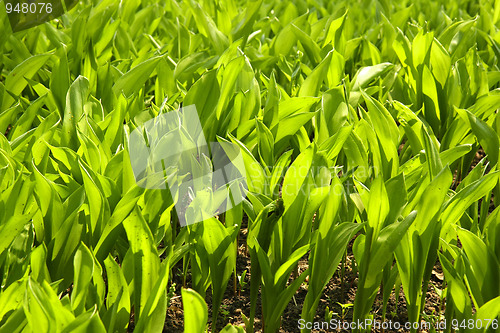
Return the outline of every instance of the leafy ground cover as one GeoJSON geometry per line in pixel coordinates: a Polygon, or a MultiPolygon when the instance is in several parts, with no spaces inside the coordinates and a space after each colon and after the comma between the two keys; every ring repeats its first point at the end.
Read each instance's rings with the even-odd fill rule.
{"type": "MultiPolygon", "coordinates": [[[[83,0],[63,16],[26,30],[12,32],[4,2],[0,0],[0,332],[255,332],[298,332],[298,322],[371,319],[417,322],[447,320],[446,332],[497,332],[500,309],[500,191],[498,174],[500,109],[500,1],[304,1],[219,1],[83,0]],[[195,105],[207,141],[238,146],[246,169],[247,198],[232,209],[199,223],[181,228],[175,204],[181,198],[168,190],[139,187],[130,161],[129,140],[131,133],[153,118],[189,105],[195,105]]],[[[192,162],[192,174],[176,175],[179,181],[213,168],[209,155],[192,162]]],[[[205,201],[216,200],[210,192],[205,201]]]]}

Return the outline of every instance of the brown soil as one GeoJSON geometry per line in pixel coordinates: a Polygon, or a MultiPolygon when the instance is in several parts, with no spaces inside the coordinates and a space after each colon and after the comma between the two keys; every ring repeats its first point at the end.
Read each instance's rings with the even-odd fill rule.
{"type": "MultiPolygon", "coordinates": [[[[348,250],[344,277],[343,281],[340,276],[341,270],[340,265],[333,277],[327,285],[321,298],[316,313],[315,321],[325,321],[325,310],[327,306],[334,314],[332,318],[341,319],[343,310],[339,304],[354,304],[357,282],[357,273],[352,270],[353,256],[351,252],[352,241],[348,250]]],[[[237,260],[237,270],[239,275],[245,268],[248,273],[246,277],[247,287],[242,290],[240,295],[233,293],[233,278],[230,279],[221,308],[217,324],[217,332],[229,323],[245,327],[241,314],[249,317],[250,305],[250,290],[249,286],[250,258],[245,252],[244,246],[246,229],[242,227],[240,238],[240,247],[237,260]]],[[[432,274],[427,293],[424,312],[432,319],[438,318],[439,314],[444,314],[444,309],[441,305],[441,300],[436,290],[443,290],[443,274],[439,262],[437,262],[432,274]]],[[[284,333],[291,332],[299,332],[298,321],[301,316],[302,307],[307,291],[307,282],[304,282],[286,308],[283,314],[280,332],[284,333]]],[[[164,332],[175,333],[183,333],[183,317],[182,302],[179,296],[175,296],[172,300],[168,309],[164,332]]],[[[408,319],[403,291],[401,286],[398,297],[396,297],[393,289],[386,311],[386,321],[405,323],[408,319]]],[[[375,319],[382,321],[382,296],[379,291],[372,309],[375,319]]],[[[262,332],[260,297],[257,306],[255,322],[255,332],[262,332]]],[[[209,288],[205,299],[209,309],[209,316],[208,325],[210,331],[211,323],[211,292],[209,288]]],[[[344,321],[351,322],[354,308],[350,307],[344,311],[344,321]]],[[[182,278],[177,276],[173,278],[176,283],[176,295],[181,294],[182,278]]],[[[299,273],[307,269],[307,259],[302,259],[299,263],[299,273]]],[[[382,332],[382,330],[373,329],[372,332],[382,332]]],[[[323,330],[315,330],[315,332],[328,332],[323,330]]],[[[190,285],[188,277],[186,286],[190,285]]]]}
{"type": "Polygon", "coordinates": [[[471,165],[470,172],[486,155],[486,154],[481,146],[477,152],[476,152],[475,156],[471,165]]]}
{"type": "MultiPolygon", "coordinates": [[[[316,312],[315,321],[320,322],[325,321],[325,311],[327,307],[333,314],[332,319],[342,319],[348,322],[352,321],[353,308],[349,307],[342,312],[341,304],[354,304],[358,277],[351,264],[354,260],[351,241],[348,248],[345,270],[343,278],[341,276],[341,264],[325,288],[316,312]]],[[[223,300],[217,323],[217,333],[228,323],[244,327],[242,315],[249,316],[250,308],[250,259],[245,246],[246,242],[247,222],[243,221],[239,239],[239,251],[237,259],[237,274],[247,270],[246,280],[247,284],[245,288],[235,294],[233,289],[234,281],[231,277],[223,300]]],[[[423,320],[432,321],[439,320],[440,316],[444,315],[444,303],[438,293],[444,289],[443,281],[444,277],[440,263],[437,261],[433,269],[426,296],[423,320]]],[[[299,289],[283,313],[280,333],[299,332],[298,321],[301,316],[302,307],[307,291],[307,279],[299,289]]],[[[183,333],[183,317],[182,302],[180,297],[182,282],[181,274],[174,274],[173,280],[176,284],[175,296],[170,300],[170,305],[168,309],[164,332],[175,333],[183,333]]],[[[387,305],[385,320],[403,324],[408,321],[405,299],[402,286],[397,297],[394,289],[387,305]]],[[[380,290],[376,297],[372,310],[375,319],[382,321],[383,299],[380,290]]],[[[260,297],[257,304],[254,332],[262,332],[261,311],[260,297]]],[[[208,327],[210,331],[212,310],[211,305],[211,291],[209,287],[205,300],[209,309],[208,327]]],[[[472,169],[486,155],[481,147],[476,154],[471,166],[472,169]]],[[[307,258],[303,258],[298,265],[299,273],[307,269],[307,258]]],[[[454,187],[458,186],[459,182],[456,170],[454,176],[454,187]]],[[[493,198],[491,198],[489,213],[494,209],[493,198]]],[[[190,278],[189,275],[186,279],[186,285],[190,287],[190,278]]],[[[384,332],[373,328],[372,332],[384,332]]],[[[328,332],[324,330],[313,330],[317,332],[328,332]]],[[[182,264],[178,263],[178,268],[182,268],[182,264]]],[[[399,332],[405,332],[402,328],[399,332]]],[[[177,269],[178,273],[182,269],[177,269]]],[[[420,332],[428,332],[424,330],[420,332]]]]}
{"type": "Polygon", "coordinates": [[[6,138],[10,132],[12,128],[13,127],[9,124],[4,135],[6,138]]]}

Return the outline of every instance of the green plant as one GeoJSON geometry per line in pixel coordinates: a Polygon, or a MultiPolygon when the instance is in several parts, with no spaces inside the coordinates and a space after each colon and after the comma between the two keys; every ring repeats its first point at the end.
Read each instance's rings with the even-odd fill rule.
{"type": "Polygon", "coordinates": [[[341,319],[343,322],[350,308],[354,306],[354,304],[348,303],[344,304],[339,302],[336,303],[341,307],[341,319]]]}
{"type": "Polygon", "coordinates": [[[238,281],[239,287],[238,292],[238,296],[241,296],[241,290],[242,292],[245,288],[247,284],[247,283],[245,280],[247,272],[246,268],[239,276],[238,274],[238,281]]]}
{"type": "MultiPolygon", "coordinates": [[[[282,313],[292,299],[301,307],[301,319],[313,322],[319,302],[339,265],[342,283],[348,270],[357,280],[352,319],[385,318],[394,291],[397,300],[401,286],[406,302],[408,321],[418,322],[428,316],[460,324],[456,329],[492,333],[499,311],[499,214],[500,190],[498,167],[500,148],[499,1],[307,1],[258,0],[250,4],[238,0],[134,1],[89,0],[69,3],[65,14],[39,25],[23,13],[7,13],[6,0],[0,0],[0,282],[0,332],[32,332],[108,331],[161,332],[164,328],[166,309],[181,278],[186,332],[206,332],[209,313],[204,298],[209,289],[212,296],[212,332],[243,332],[240,326],[216,327],[218,315],[235,317],[221,306],[232,274],[234,291],[250,288],[249,318],[242,314],[246,332],[253,332],[260,297],[264,332],[279,331],[282,313]],[[218,143],[229,159],[241,158],[247,187],[224,186],[212,176],[220,159],[213,146],[203,150],[186,128],[174,126],[157,137],[145,124],[194,104],[206,142],[218,143]],[[435,263],[443,267],[442,314],[424,314],[427,290],[435,263]],[[134,169],[134,133],[141,133],[149,152],[138,159],[155,161],[160,171],[150,178],[134,169]],[[196,149],[190,158],[160,158],[156,153],[174,150],[165,137],[174,134],[196,149]],[[238,275],[236,264],[242,242],[250,257],[250,268],[238,275]],[[178,184],[196,179],[186,193],[159,184],[178,184]],[[472,328],[465,325],[472,320],[491,321],[490,328],[472,328]],[[380,292],[383,311],[376,313],[372,305],[380,292]],[[295,295],[301,286],[308,291],[302,304],[295,295]],[[215,209],[224,201],[233,203],[231,210],[215,209]],[[201,222],[181,227],[187,216],[201,222]]],[[[325,320],[335,315],[327,307],[325,320]]]]}
{"type": "Polygon", "coordinates": [[[326,306],[325,309],[325,316],[324,318],[326,322],[330,322],[335,314],[336,317],[339,314],[332,311],[331,312],[329,306],[326,306]]]}

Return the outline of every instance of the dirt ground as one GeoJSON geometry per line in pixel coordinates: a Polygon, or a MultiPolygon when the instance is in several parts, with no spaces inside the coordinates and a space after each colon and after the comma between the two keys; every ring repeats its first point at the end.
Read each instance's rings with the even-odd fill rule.
{"type": "MultiPolygon", "coordinates": [[[[333,277],[327,285],[321,298],[316,313],[315,321],[325,321],[325,310],[327,306],[333,314],[331,318],[351,322],[354,308],[348,306],[343,312],[340,304],[353,304],[357,285],[357,273],[352,270],[353,256],[349,245],[343,279],[342,280],[340,264],[333,277]]],[[[244,326],[242,315],[249,316],[250,308],[250,258],[245,252],[244,246],[246,229],[242,227],[240,237],[240,247],[237,259],[237,270],[239,275],[245,268],[248,273],[245,279],[247,283],[246,288],[239,293],[234,294],[233,286],[234,280],[230,279],[222,304],[217,324],[217,331],[221,330],[227,323],[244,326]]],[[[443,274],[439,262],[437,262],[433,271],[426,296],[425,313],[435,319],[445,312],[438,293],[443,287],[443,274]]],[[[291,332],[300,332],[298,321],[301,316],[302,307],[307,291],[307,282],[304,282],[286,308],[283,314],[280,332],[286,333],[291,332]]],[[[183,332],[183,314],[181,298],[178,296],[174,296],[168,309],[164,332],[178,333],[183,332]]],[[[388,303],[385,320],[388,321],[404,323],[408,321],[406,310],[406,304],[401,286],[398,297],[396,297],[394,289],[388,303]]],[[[383,298],[379,292],[373,306],[374,319],[382,321],[383,298]]],[[[257,306],[255,324],[255,332],[262,332],[260,297],[257,306]]],[[[211,292],[208,288],[206,299],[209,310],[209,327],[211,324],[211,292]]],[[[177,275],[174,279],[176,286],[176,295],[180,295],[180,289],[182,285],[182,278],[177,275]]],[[[299,273],[307,269],[307,257],[299,261],[299,273]]],[[[313,332],[333,332],[322,330],[316,330],[313,332]]],[[[374,328],[373,332],[383,332],[374,328]]],[[[398,332],[405,332],[403,329],[398,332]]],[[[187,283],[189,287],[189,277],[187,283]]]]}
{"type": "MultiPolygon", "coordinates": [[[[352,321],[353,307],[346,304],[354,304],[357,285],[357,272],[353,271],[352,240],[348,246],[344,273],[341,277],[341,264],[325,288],[316,312],[315,322],[324,322],[327,306],[333,318],[348,322],[352,321]],[[344,310],[340,305],[344,304],[344,310]]],[[[243,221],[239,237],[239,250],[237,258],[237,271],[240,275],[244,270],[248,270],[245,279],[247,284],[244,289],[234,293],[234,280],[231,276],[220,310],[217,323],[217,332],[229,323],[245,327],[242,314],[249,317],[250,307],[250,278],[251,272],[250,257],[245,248],[247,228],[247,222],[243,221]]],[[[439,261],[437,261],[433,270],[426,295],[424,312],[427,317],[423,320],[430,321],[437,321],[445,312],[444,303],[439,294],[444,288],[443,283],[444,276],[439,261]]],[[[175,292],[168,308],[164,332],[175,333],[183,332],[183,313],[180,295],[183,282],[181,274],[183,263],[179,263],[172,273],[175,292]]],[[[302,307],[307,291],[307,279],[300,287],[283,313],[280,332],[284,333],[295,332],[300,332],[298,321],[301,316],[302,307]]],[[[405,298],[401,287],[397,296],[393,289],[387,305],[385,320],[403,324],[408,321],[405,298]]],[[[380,289],[372,309],[375,320],[384,321],[383,313],[383,299],[380,289]]],[[[254,332],[262,332],[260,296],[257,303],[254,332]]],[[[209,312],[208,326],[211,327],[211,291],[209,287],[205,300],[208,306],[209,312]]],[[[486,155],[481,147],[477,152],[472,164],[471,169],[486,155]]],[[[299,272],[303,272],[307,267],[307,255],[299,261],[299,272]]],[[[492,195],[489,209],[490,213],[495,208],[492,195]]],[[[190,288],[190,277],[186,276],[186,286],[190,288]]],[[[371,330],[376,333],[383,332],[380,328],[371,330]]],[[[314,330],[314,332],[333,332],[322,330],[314,330]]],[[[461,182],[455,180],[455,188],[461,182]]],[[[397,332],[408,332],[402,329],[397,332]]],[[[423,333],[428,332],[422,329],[423,333]]]]}

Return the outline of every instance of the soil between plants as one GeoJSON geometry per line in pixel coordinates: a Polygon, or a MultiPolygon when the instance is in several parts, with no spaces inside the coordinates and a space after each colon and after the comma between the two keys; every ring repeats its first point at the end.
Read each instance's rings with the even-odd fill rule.
{"type": "MultiPolygon", "coordinates": [[[[341,264],[325,288],[316,312],[314,322],[325,322],[325,310],[327,306],[334,313],[332,319],[342,320],[342,308],[339,304],[354,304],[357,285],[357,273],[353,271],[351,263],[353,262],[352,245],[353,241],[351,241],[347,251],[347,256],[343,280],[341,276],[341,264]]],[[[217,333],[228,323],[244,327],[244,323],[241,314],[248,317],[250,313],[250,297],[249,278],[251,273],[250,266],[250,258],[244,248],[246,230],[243,226],[240,232],[240,245],[237,260],[237,271],[240,275],[246,268],[247,272],[246,278],[247,286],[239,293],[234,294],[233,284],[235,280],[231,277],[223,300],[217,323],[217,333]]],[[[280,331],[281,333],[300,332],[298,321],[301,317],[302,306],[307,292],[307,280],[301,286],[283,313],[280,331]]],[[[443,273],[438,261],[433,270],[427,293],[424,312],[435,320],[439,318],[439,314],[444,314],[444,309],[441,305],[440,297],[436,290],[443,290],[443,273]]],[[[168,308],[164,332],[175,333],[183,333],[183,312],[181,297],[182,277],[177,273],[173,279],[176,284],[175,294],[168,308]]],[[[402,286],[397,297],[392,290],[386,311],[386,321],[398,322],[404,325],[408,320],[402,286]]],[[[372,310],[375,320],[383,321],[382,313],[383,303],[382,294],[378,292],[372,310]]],[[[261,301],[259,296],[257,304],[256,315],[254,327],[255,332],[262,332],[261,314],[261,301]]],[[[208,328],[211,333],[212,300],[210,287],[205,298],[209,311],[208,328]]],[[[349,307],[344,313],[343,322],[352,322],[353,308],[349,307]]],[[[298,264],[299,274],[307,268],[307,255],[298,264]]],[[[347,330],[312,330],[316,332],[348,332],[347,330]]],[[[190,278],[187,277],[186,286],[190,287],[190,278]]],[[[383,332],[378,329],[373,329],[372,332],[383,332]]],[[[395,332],[408,332],[402,329],[395,332]]]]}
{"type": "MultiPolygon", "coordinates": [[[[327,307],[334,314],[331,318],[348,322],[353,320],[353,306],[343,310],[340,304],[353,304],[356,292],[358,279],[352,265],[354,258],[352,251],[353,239],[347,249],[346,263],[344,269],[344,276],[341,277],[342,262],[324,290],[317,309],[314,322],[325,322],[325,311],[327,307]]],[[[246,288],[234,294],[234,276],[229,281],[219,313],[216,333],[229,323],[244,327],[242,313],[249,318],[250,311],[250,278],[251,272],[250,257],[245,248],[247,229],[246,216],[239,234],[239,249],[237,259],[237,271],[239,275],[247,269],[246,282],[246,288]]],[[[424,311],[427,321],[439,321],[445,310],[444,305],[438,293],[444,289],[443,283],[444,275],[438,260],[433,269],[426,294],[424,311]]],[[[298,321],[301,317],[302,306],[307,292],[307,279],[297,291],[283,313],[279,333],[300,332],[298,321]]],[[[182,302],[180,297],[183,280],[180,274],[176,274],[174,269],[175,296],[171,300],[167,312],[164,332],[175,333],[183,332],[184,319],[183,314],[182,302]]],[[[401,287],[397,296],[393,289],[387,305],[385,321],[399,322],[403,326],[408,320],[403,288],[401,287]]],[[[384,321],[383,314],[383,299],[380,288],[372,308],[373,318],[380,322],[384,321]]],[[[262,332],[262,322],[261,301],[259,296],[257,303],[254,332],[262,332]]],[[[211,328],[212,305],[211,292],[209,287],[205,298],[209,313],[208,321],[209,333],[211,328]]],[[[471,165],[472,170],[485,155],[484,150],[480,147],[475,156],[471,165]]],[[[307,268],[307,254],[298,264],[299,274],[307,268]]],[[[346,330],[324,330],[320,329],[313,332],[349,332],[346,330]]],[[[490,201],[489,214],[493,211],[495,207],[492,196],[490,201]]],[[[186,276],[186,286],[190,288],[190,276],[186,276]]],[[[178,273],[182,271],[182,265],[180,262],[177,268],[178,273]]],[[[376,333],[383,333],[382,329],[371,329],[376,333]]],[[[454,179],[456,187],[461,181],[454,179]]],[[[394,332],[408,332],[403,329],[394,332]]],[[[423,333],[428,332],[421,329],[423,333]]]]}

